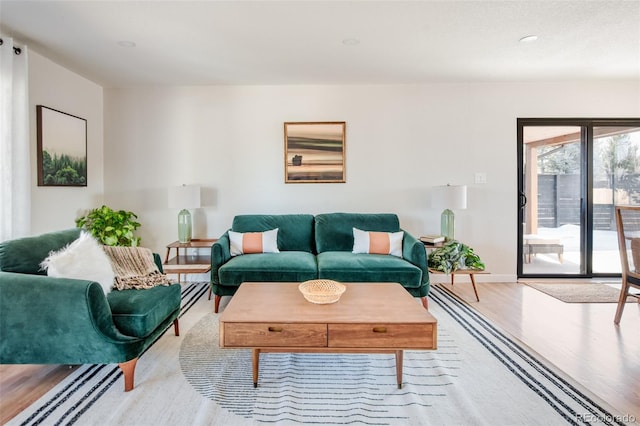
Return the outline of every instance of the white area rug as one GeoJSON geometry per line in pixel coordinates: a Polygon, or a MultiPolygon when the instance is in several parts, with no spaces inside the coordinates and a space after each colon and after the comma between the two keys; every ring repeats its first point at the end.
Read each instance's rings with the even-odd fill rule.
{"type": "Polygon", "coordinates": [[[81,367],[45,396],[11,421],[9,425],[62,424],[93,425],[290,425],[300,424],[401,425],[492,425],[625,424],[610,408],[574,384],[445,290],[434,287],[430,295],[430,311],[438,320],[438,349],[434,351],[406,351],[403,388],[398,390],[395,380],[394,358],[390,355],[262,354],[258,389],[252,387],[250,350],[223,350],[218,347],[218,325],[211,301],[206,300],[206,284],[193,284],[183,289],[183,313],[180,319],[181,337],[175,337],[171,328],[139,360],[136,373],[136,388],[124,394],[121,375],[116,365],[86,365],[81,367]]]}

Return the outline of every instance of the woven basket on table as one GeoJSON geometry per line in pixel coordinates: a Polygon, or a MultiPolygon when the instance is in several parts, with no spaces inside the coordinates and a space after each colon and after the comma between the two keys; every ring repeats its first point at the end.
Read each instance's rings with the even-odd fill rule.
{"type": "Polygon", "coordinates": [[[336,281],[323,279],[319,279],[315,280],[311,280],[303,282],[299,285],[299,289],[307,301],[317,304],[328,304],[337,302],[346,289],[345,285],[336,281]]]}

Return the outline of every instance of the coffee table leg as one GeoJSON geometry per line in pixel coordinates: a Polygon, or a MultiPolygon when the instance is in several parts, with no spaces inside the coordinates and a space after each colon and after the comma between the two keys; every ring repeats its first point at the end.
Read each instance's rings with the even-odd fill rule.
{"type": "Polygon", "coordinates": [[[254,349],[252,350],[253,378],[253,382],[254,388],[257,388],[259,363],[260,349],[254,349]]]}
{"type": "Polygon", "coordinates": [[[396,362],[396,373],[397,377],[398,389],[402,389],[402,383],[403,361],[403,350],[399,350],[395,352],[396,362]]]}

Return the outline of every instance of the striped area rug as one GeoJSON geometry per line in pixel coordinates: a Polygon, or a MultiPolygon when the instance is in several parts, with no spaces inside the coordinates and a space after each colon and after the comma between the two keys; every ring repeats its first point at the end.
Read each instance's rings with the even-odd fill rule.
{"type": "Polygon", "coordinates": [[[259,386],[254,390],[251,375],[251,356],[248,350],[223,350],[218,347],[218,322],[210,301],[206,297],[207,287],[204,282],[183,287],[183,307],[180,319],[182,336],[177,337],[169,330],[140,358],[136,373],[136,389],[124,394],[121,374],[116,366],[85,365],[79,368],[49,393],[11,421],[9,425],[64,424],[91,425],[338,425],[561,425],[623,425],[628,420],[575,384],[446,290],[434,286],[430,295],[430,311],[438,320],[438,349],[434,351],[405,351],[403,389],[398,389],[395,380],[395,364],[393,355],[309,354],[265,354],[261,356],[259,386]]]}

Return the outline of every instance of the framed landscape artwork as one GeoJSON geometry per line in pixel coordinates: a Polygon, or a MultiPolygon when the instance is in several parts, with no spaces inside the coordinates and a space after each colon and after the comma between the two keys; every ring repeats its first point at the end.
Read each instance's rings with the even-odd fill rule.
{"type": "Polygon", "coordinates": [[[346,122],[284,122],[285,159],[285,183],[346,183],[345,168],[345,144],[346,122]]]}
{"type": "Polygon", "coordinates": [[[40,105],[37,105],[37,138],[38,186],[87,186],[87,120],[40,105]]]}

